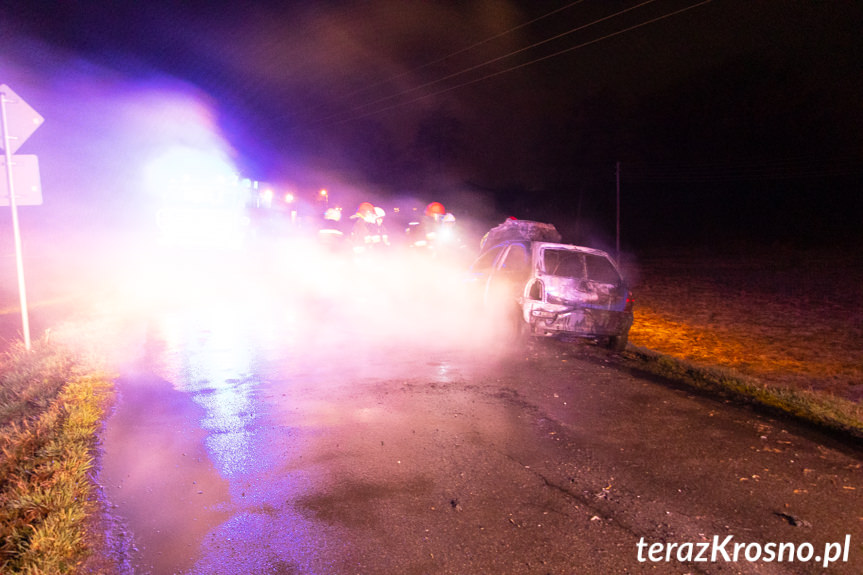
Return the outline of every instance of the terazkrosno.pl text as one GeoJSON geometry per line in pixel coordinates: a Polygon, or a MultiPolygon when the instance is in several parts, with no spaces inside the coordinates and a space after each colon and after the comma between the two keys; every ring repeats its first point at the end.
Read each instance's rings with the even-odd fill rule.
{"type": "Polygon", "coordinates": [[[637,544],[637,557],[639,562],[650,562],[654,563],[665,562],[735,562],[744,561],[749,562],[806,563],[811,562],[820,563],[825,568],[838,561],[848,562],[851,539],[850,534],[846,534],[844,542],[829,542],[824,545],[822,552],[818,553],[815,545],[806,542],[800,543],[785,542],[781,543],[735,542],[732,534],[722,539],[715,535],[712,540],[700,542],[659,542],[649,543],[642,537],[637,544]]]}

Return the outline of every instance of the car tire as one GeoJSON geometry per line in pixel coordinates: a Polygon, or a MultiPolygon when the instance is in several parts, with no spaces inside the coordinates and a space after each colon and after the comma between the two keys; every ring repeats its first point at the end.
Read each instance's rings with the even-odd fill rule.
{"type": "Polygon", "coordinates": [[[627,346],[628,340],[628,333],[615,336],[611,336],[608,341],[608,348],[616,352],[621,352],[625,350],[627,346]]]}

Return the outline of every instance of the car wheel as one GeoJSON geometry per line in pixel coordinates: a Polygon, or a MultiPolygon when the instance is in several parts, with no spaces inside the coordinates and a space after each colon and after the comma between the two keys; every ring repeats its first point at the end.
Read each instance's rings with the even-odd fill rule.
{"type": "Polygon", "coordinates": [[[608,343],[608,348],[614,351],[619,352],[623,351],[626,349],[628,341],[628,335],[629,334],[625,333],[620,335],[610,337],[608,343]]]}

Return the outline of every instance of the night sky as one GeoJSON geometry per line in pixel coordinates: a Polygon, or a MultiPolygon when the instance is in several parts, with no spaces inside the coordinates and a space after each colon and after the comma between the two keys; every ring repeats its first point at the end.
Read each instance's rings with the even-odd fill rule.
{"type": "Polygon", "coordinates": [[[462,2],[383,0],[327,2],[29,2],[4,2],[0,11],[0,82],[7,83],[46,116],[46,124],[22,152],[39,154],[46,197],[59,196],[73,169],[83,183],[75,205],[92,199],[92,215],[124,204],[122,179],[130,159],[111,156],[113,130],[110,95],[165,86],[180,87],[206,100],[245,173],[254,179],[291,183],[301,190],[340,186],[381,198],[401,196],[443,200],[454,214],[493,220],[505,215],[555,222],[570,241],[606,243],[614,236],[616,186],[620,184],[623,246],[634,251],[660,246],[723,245],[861,246],[863,213],[863,3],[855,1],[695,0],[545,2],[480,1],[462,2]]]}

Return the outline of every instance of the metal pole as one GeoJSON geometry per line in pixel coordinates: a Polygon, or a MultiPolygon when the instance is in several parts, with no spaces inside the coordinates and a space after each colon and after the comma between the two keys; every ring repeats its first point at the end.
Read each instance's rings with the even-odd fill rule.
{"type": "Polygon", "coordinates": [[[619,160],[616,164],[616,240],[617,262],[620,263],[620,164],[619,160]]]}
{"type": "Polygon", "coordinates": [[[23,267],[23,261],[21,241],[13,183],[12,168],[12,155],[10,151],[6,109],[6,93],[0,93],[0,118],[2,125],[3,146],[5,153],[7,186],[12,216],[13,230],[15,245],[17,271],[23,335],[26,349],[30,351],[31,345],[28,312],[23,267]]]}

